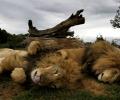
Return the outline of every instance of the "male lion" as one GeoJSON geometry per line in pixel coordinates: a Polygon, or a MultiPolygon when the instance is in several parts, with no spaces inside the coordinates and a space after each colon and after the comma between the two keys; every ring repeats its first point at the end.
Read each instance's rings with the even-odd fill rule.
{"type": "Polygon", "coordinates": [[[7,48],[1,49],[0,50],[0,73],[4,72],[5,71],[12,71],[11,75],[12,79],[16,82],[21,83],[25,82],[26,78],[26,73],[30,72],[28,71],[30,70],[34,67],[35,67],[37,60],[38,62],[38,57],[39,59],[47,53],[45,52],[50,53],[48,52],[53,52],[61,48],[65,48],[72,47],[77,48],[81,46],[82,45],[74,45],[75,43],[82,44],[78,42],[79,40],[72,39],[70,40],[62,42],[56,40],[36,41],[32,41],[29,45],[27,49],[28,50],[15,50],[7,48]],[[67,43],[65,43],[69,41],[69,42],[70,45],[66,47],[67,43]],[[40,53],[40,54],[37,53],[41,52],[40,53]]]}
{"type": "MultiPolygon", "coordinates": [[[[119,81],[120,73],[120,50],[111,45],[107,42],[98,42],[92,45],[88,48],[81,48],[67,49],[63,49],[56,51],[53,53],[49,53],[45,56],[39,58],[41,59],[35,59],[34,57],[37,55],[39,50],[41,53],[41,47],[43,51],[43,47],[44,48],[39,41],[34,41],[30,43],[30,44],[27,51],[23,50],[24,51],[18,50],[5,50],[1,50],[0,59],[0,68],[1,72],[5,70],[9,70],[12,71],[11,76],[13,80],[17,82],[22,83],[22,79],[24,83],[26,77],[25,74],[24,70],[30,68],[29,65],[33,66],[33,68],[31,72],[31,78],[34,83],[43,86],[59,87],[78,88],[83,85],[84,85],[84,79],[86,78],[86,74],[93,76],[94,76],[99,79],[98,80],[111,83],[112,82],[119,81]],[[24,73],[23,74],[15,75],[18,73],[16,72],[22,73],[24,73]],[[28,58],[32,58],[32,60],[28,60],[28,58]],[[35,64],[28,64],[32,62],[35,64]],[[24,69],[22,71],[21,67],[22,68],[24,69]],[[30,56],[33,55],[35,56],[30,56]]],[[[51,47],[54,47],[53,43],[51,47]]]]}
{"type": "Polygon", "coordinates": [[[114,82],[119,80],[120,76],[120,51],[118,48],[114,47],[107,42],[103,41],[102,42],[98,42],[92,45],[88,48],[67,49],[63,49],[56,52],[52,54],[48,54],[48,55],[42,58],[42,60],[38,61],[36,62],[38,62],[35,69],[31,72],[31,77],[32,81],[36,84],[38,84],[41,86],[45,86],[62,87],[75,88],[79,87],[82,82],[84,85],[83,81],[81,81],[85,79],[84,74],[88,74],[92,76],[95,76],[99,80],[105,82],[110,82],[108,83],[114,82]]]}

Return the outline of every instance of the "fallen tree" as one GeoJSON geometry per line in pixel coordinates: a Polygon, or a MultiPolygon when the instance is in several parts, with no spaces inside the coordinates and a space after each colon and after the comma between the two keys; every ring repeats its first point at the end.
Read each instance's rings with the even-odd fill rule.
{"type": "Polygon", "coordinates": [[[82,8],[81,10],[79,10],[74,14],[72,14],[69,18],[55,26],[55,27],[44,30],[39,30],[35,27],[33,26],[32,21],[33,20],[29,20],[28,22],[29,30],[28,30],[30,38],[31,37],[39,37],[52,38],[50,37],[59,38],[66,38],[68,36],[74,36],[74,32],[69,32],[69,28],[76,25],[84,24],[85,23],[85,19],[82,15],[81,12],[82,14],[83,10],[82,8]]]}

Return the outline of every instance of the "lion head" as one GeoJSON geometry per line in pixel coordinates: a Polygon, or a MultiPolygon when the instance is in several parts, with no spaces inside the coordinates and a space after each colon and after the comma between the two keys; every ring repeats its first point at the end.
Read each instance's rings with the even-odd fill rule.
{"type": "Polygon", "coordinates": [[[52,65],[54,66],[50,66],[43,68],[37,68],[32,71],[31,75],[32,81],[36,84],[40,85],[41,86],[46,86],[57,87],[61,87],[61,86],[60,82],[63,77],[64,77],[65,71],[61,68],[56,65],[52,65]]]}
{"type": "Polygon", "coordinates": [[[31,78],[34,83],[39,85],[42,86],[57,87],[57,88],[64,87],[74,88],[75,85],[73,84],[76,84],[81,77],[80,72],[81,68],[79,64],[75,59],[75,58],[74,54],[72,53],[70,54],[73,54],[71,57],[69,53],[70,51],[71,52],[71,50],[68,52],[66,49],[61,49],[63,50],[60,50],[52,54],[47,55],[47,56],[42,58],[42,60],[38,61],[37,66],[37,68],[33,70],[32,70],[31,74],[31,78]]]}
{"type": "Polygon", "coordinates": [[[64,61],[65,55],[66,57],[66,52],[60,51],[57,52],[53,54],[50,54],[44,58],[42,59],[43,60],[37,63],[37,68],[32,71],[31,74],[31,78],[34,83],[39,85],[42,86],[61,87],[62,85],[61,79],[62,81],[65,75],[65,71],[61,66],[64,61]]]}

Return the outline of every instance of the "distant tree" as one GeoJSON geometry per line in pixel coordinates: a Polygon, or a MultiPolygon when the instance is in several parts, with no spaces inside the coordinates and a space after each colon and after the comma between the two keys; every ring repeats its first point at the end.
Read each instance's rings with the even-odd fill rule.
{"type": "Polygon", "coordinates": [[[9,34],[6,30],[2,30],[0,27],[0,43],[6,43],[8,40],[10,36],[11,38],[11,34],[9,34]]]}
{"type": "Polygon", "coordinates": [[[20,48],[24,46],[20,43],[27,37],[28,37],[28,34],[11,34],[9,33],[5,30],[0,28],[0,48],[6,48],[4,47],[11,48],[15,48],[19,47],[17,48],[21,47],[20,48]]]}
{"type": "Polygon", "coordinates": [[[114,28],[120,28],[120,7],[119,5],[117,12],[116,10],[116,14],[114,18],[115,19],[110,20],[110,22],[114,28]]]}

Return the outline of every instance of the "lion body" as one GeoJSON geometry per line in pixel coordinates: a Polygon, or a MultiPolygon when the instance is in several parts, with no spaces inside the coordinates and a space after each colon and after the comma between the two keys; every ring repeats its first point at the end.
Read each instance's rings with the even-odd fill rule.
{"type": "MultiPolygon", "coordinates": [[[[83,48],[65,49],[64,48],[51,53],[50,52],[41,58],[36,60],[36,58],[34,64],[31,64],[31,66],[34,66],[31,72],[31,78],[34,83],[39,85],[42,86],[60,87],[77,88],[84,86],[85,79],[89,79],[85,76],[88,75],[92,75],[87,73],[91,72],[98,80],[105,82],[113,82],[119,79],[120,75],[120,57],[119,59],[120,54],[120,50],[118,49],[106,42],[99,42],[90,46],[89,49],[84,47],[83,48]],[[110,69],[112,70],[107,70],[110,69]]],[[[38,51],[41,51],[41,47],[43,51],[43,44],[37,41],[32,41],[28,47],[28,51],[14,50],[11,49],[1,50],[0,59],[0,65],[1,71],[8,70],[9,70],[15,73],[17,72],[14,72],[19,70],[12,71],[16,68],[21,68],[25,69],[25,68],[29,69],[28,63],[33,62],[28,60],[24,58],[27,57],[33,57],[33,60],[36,55],[37,55],[38,51]],[[28,56],[30,55],[35,55],[33,56],[28,56]]],[[[14,74],[10,74],[12,75],[12,79],[16,79],[19,77],[14,74]]],[[[25,80],[25,75],[23,75],[23,80],[25,80]]],[[[44,45],[46,49],[48,44],[44,45]]],[[[21,78],[20,80],[19,84],[20,82],[21,84],[21,78]]],[[[52,45],[54,47],[53,42],[52,45]]],[[[23,73],[25,72],[20,71],[23,73]]]]}
{"type": "MultiPolygon", "coordinates": [[[[63,86],[71,88],[75,88],[77,86],[79,87],[82,82],[80,81],[85,79],[86,74],[89,75],[96,77],[99,80],[105,82],[110,82],[108,83],[114,82],[118,80],[120,76],[120,57],[119,59],[120,54],[120,50],[117,48],[111,45],[110,43],[106,42],[102,41],[104,42],[98,42],[90,46],[89,49],[87,48],[62,49],[52,54],[49,54],[42,58],[42,60],[38,61],[37,66],[35,70],[34,69],[32,74],[31,72],[31,77],[34,83],[41,85],[46,85],[50,86],[50,84],[54,84],[57,87],[63,86]],[[54,66],[58,66],[59,69],[58,74],[59,72],[63,74],[63,75],[64,76],[60,75],[61,77],[58,77],[58,80],[54,74],[56,75],[57,74],[53,72],[58,68],[54,66]],[[46,80],[48,80],[48,82],[43,82],[46,80]],[[110,71],[108,70],[109,68],[110,70],[110,71]],[[62,71],[59,70],[61,69],[62,71]],[[41,78],[38,78],[39,77],[41,78]]],[[[59,76],[59,74],[57,75],[59,76]]]]}

